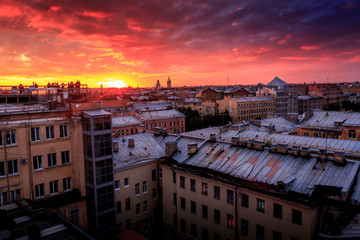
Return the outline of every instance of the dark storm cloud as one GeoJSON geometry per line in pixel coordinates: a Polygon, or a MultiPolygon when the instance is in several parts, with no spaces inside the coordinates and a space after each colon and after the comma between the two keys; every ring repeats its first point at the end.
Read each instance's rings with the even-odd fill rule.
{"type": "Polygon", "coordinates": [[[290,49],[292,54],[303,55],[310,54],[300,47],[317,46],[312,48],[318,54],[340,50],[347,51],[355,50],[360,47],[360,1],[335,1],[331,0],[319,1],[306,0],[286,1],[269,0],[221,1],[170,1],[166,0],[144,1],[137,0],[129,1],[71,0],[57,1],[28,1],[19,1],[34,10],[35,14],[39,14],[56,22],[69,21],[66,27],[77,31],[84,35],[102,35],[108,37],[119,35],[127,35],[134,40],[127,42],[128,46],[140,45],[145,46],[156,45],[166,49],[182,51],[193,49],[208,51],[223,51],[238,48],[242,51],[251,48],[267,48],[272,50],[260,55],[271,55],[275,49],[278,55],[286,55],[290,49]],[[83,14],[86,12],[103,13],[102,17],[83,14]],[[54,7],[58,8],[57,12],[48,13],[54,7]]]}

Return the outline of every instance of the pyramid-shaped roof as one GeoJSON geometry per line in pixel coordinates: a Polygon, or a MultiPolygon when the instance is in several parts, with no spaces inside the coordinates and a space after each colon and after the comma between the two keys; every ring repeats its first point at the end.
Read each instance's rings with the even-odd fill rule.
{"type": "Polygon", "coordinates": [[[288,85],[288,83],[287,83],[281,79],[277,77],[275,77],[272,81],[267,84],[266,86],[281,86],[288,85]]]}

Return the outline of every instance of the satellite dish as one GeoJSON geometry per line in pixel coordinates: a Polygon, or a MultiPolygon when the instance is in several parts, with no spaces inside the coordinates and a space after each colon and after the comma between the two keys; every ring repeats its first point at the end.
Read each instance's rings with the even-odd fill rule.
{"type": "Polygon", "coordinates": [[[64,99],[67,99],[68,97],[68,92],[64,92],[63,95],[64,99]]]}

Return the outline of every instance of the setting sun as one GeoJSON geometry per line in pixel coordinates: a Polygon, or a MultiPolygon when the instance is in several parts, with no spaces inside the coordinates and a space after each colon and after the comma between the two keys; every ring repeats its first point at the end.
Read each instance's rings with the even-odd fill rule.
{"type": "Polygon", "coordinates": [[[127,85],[124,81],[120,80],[112,80],[110,78],[108,82],[100,82],[97,84],[102,85],[105,87],[114,88],[122,88],[127,87],[127,85]]]}

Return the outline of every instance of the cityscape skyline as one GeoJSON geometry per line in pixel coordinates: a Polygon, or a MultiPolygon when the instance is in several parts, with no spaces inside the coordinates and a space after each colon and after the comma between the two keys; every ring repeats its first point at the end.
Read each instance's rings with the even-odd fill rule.
{"type": "Polygon", "coordinates": [[[269,83],[276,75],[289,83],[332,82],[354,82],[358,80],[359,72],[360,34],[357,30],[360,22],[360,1],[324,1],[315,3],[311,1],[295,1],[290,4],[276,1],[228,1],[219,3],[213,2],[171,2],[161,1],[146,3],[139,1],[123,2],[75,1],[47,2],[39,1],[11,1],[5,0],[1,3],[0,14],[1,27],[0,42],[0,85],[31,85],[33,81],[43,86],[50,82],[69,82],[78,80],[92,87],[98,87],[102,84],[109,87],[127,86],[152,87],[158,78],[164,87],[169,75],[172,80],[172,86],[243,84],[269,83]]]}

